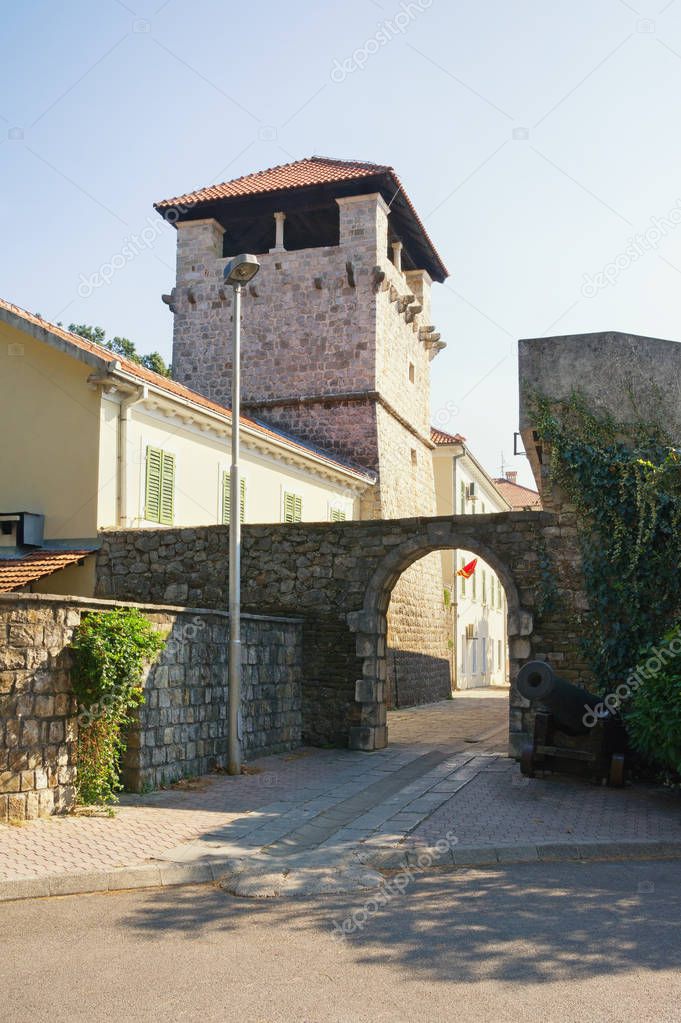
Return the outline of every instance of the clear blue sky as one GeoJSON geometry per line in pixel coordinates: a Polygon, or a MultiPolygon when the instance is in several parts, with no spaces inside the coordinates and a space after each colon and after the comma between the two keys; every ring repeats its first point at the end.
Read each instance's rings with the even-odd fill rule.
{"type": "Polygon", "coordinates": [[[173,318],[159,298],[174,282],[174,230],[157,222],[152,201],[314,153],[386,163],[395,166],[451,272],[450,281],[435,288],[434,320],[449,348],[434,362],[433,420],[445,429],[461,431],[488,470],[498,472],[501,454],[529,480],[524,459],[512,459],[512,435],[517,423],[516,342],[518,337],[613,329],[681,339],[681,130],[681,0],[574,0],[570,4],[532,0],[423,0],[419,5],[393,0],[229,4],[215,0],[63,0],[25,0],[21,5],[3,1],[0,110],[0,295],[50,319],[93,323],[170,356],[173,318]],[[150,246],[84,299],[82,283],[149,225],[150,246]],[[354,55],[352,72],[331,74],[354,55]]]}

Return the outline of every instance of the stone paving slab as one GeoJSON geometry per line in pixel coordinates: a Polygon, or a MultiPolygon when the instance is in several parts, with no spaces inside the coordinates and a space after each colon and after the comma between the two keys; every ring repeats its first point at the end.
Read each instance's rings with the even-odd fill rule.
{"type": "Polygon", "coordinates": [[[641,788],[614,791],[564,779],[525,779],[505,753],[506,695],[466,694],[451,701],[390,715],[391,747],[375,754],[306,749],[256,762],[243,777],[211,776],[182,787],[142,797],[125,796],[115,817],[65,817],[32,822],[20,828],[0,827],[0,900],[126,888],[222,881],[240,894],[257,897],[366,889],[382,882],[377,871],[421,868],[424,862],[437,869],[538,860],[681,857],[681,800],[677,794],[641,788]],[[436,854],[433,849],[449,834],[454,839],[436,854]]]}

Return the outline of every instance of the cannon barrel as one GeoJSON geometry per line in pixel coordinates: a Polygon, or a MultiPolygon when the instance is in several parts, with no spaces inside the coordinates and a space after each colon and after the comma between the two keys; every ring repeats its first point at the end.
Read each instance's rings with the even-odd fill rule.
{"type": "Polygon", "coordinates": [[[602,699],[580,686],[559,677],[547,663],[535,660],[525,664],[519,671],[516,684],[519,692],[532,703],[540,703],[546,706],[553,716],[558,727],[568,735],[579,735],[589,733],[589,727],[584,724],[583,718],[588,709],[593,709],[602,699]]]}

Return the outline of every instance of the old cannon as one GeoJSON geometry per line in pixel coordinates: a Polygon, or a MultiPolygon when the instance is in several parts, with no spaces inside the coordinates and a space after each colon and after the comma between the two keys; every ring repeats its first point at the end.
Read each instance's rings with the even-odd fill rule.
{"type": "Polygon", "coordinates": [[[535,714],[533,742],[521,751],[521,770],[524,775],[532,777],[539,770],[544,770],[575,774],[591,778],[595,781],[616,786],[624,785],[625,772],[626,736],[620,717],[605,708],[601,698],[581,687],[557,676],[546,662],[530,661],[520,669],[516,683],[519,693],[537,707],[535,714]]]}

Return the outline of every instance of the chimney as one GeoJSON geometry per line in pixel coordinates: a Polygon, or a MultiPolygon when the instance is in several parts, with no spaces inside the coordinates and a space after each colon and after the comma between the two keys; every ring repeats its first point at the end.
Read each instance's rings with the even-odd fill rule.
{"type": "Polygon", "coordinates": [[[518,475],[517,471],[506,471],[505,475],[507,481],[516,484],[517,482],[517,475],[518,475]]]}

